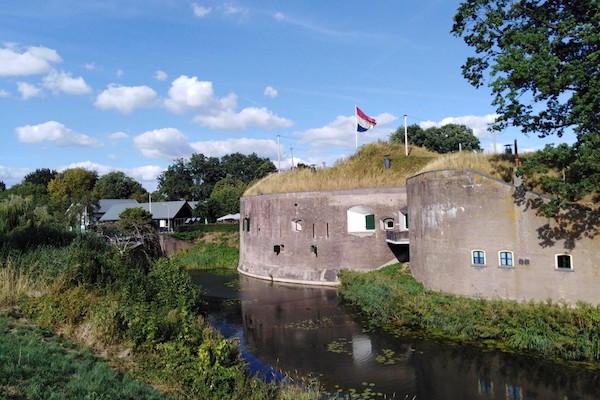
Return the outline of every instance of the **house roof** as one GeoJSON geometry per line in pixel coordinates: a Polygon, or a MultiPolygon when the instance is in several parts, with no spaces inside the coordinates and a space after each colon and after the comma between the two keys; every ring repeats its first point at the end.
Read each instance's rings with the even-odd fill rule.
{"type": "Polygon", "coordinates": [[[99,207],[97,213],[102,214],[106,213],[113,205],[120,204],[139,204],[137,200],[133,199],[101,199],[98,201],[99,207]]]}
{"type": "Polygon", "coordinates": [[[104,214],[100,220],[100,222],[115,221],[119,219],[119,215],[126,209],[131,208],[140,208],[151,213],[154,220],[169,219],[175,218],[183,209],[189,209],[191,216],[191,209],[189,205],[186,201],[170,201],[168,202],[136,203],[134,204],[115,204],[104,214]]]}

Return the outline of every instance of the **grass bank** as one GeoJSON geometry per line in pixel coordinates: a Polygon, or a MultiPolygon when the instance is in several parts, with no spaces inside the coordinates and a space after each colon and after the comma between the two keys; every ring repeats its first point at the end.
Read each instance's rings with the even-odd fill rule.
{"type": "Polygon", "coordinates": [[[227,224],[227,229],[217,230],[201,230],[185,232],[185,234],[174,236],[185,240],[191,240],[195,242],[195,246],[188,250],[183,250],[178,252],[171,257],[172,261],[183,266],[187,269],[228,269],[233,270],[237,269],[239,257],[239,224],[227,224]]]}
{"type": "Polygon", "coordinates": [[[47,398],[158,398],[165,397],[179,399],[318,399],[318,391],[308,391],[292,386],[276,386],[249,375],[234,341],[225,339],[199,317],[202,305],[198,289],[181,263],[167,259],[158,259],[149,271],[128,263],[103,239],[93,235],[82,235],[63,247],[38,247],[25,252],[0,248],[0,315],[20,315],[43,330],[26,334],[26,344],[13,333],[22,329],[3,317],[0,329],[17,352],[7,353],[10,376],[0,383],[0,398],[10,398],[39,392],[49,385],[57,390],[55,397],[41,396],[47,398]],[[48,334],[35,332],[49,332],[72,339],[91,350],[87,352],[72,351],[69,346],[61,344],[65,349],[56,349],[58,339],[48,334]],[[30,361],[55,358],[45,371],[32,370],[30,361]],[[93,363],[91,353],[103,356],[114,370],[110,371],[93,363]],[[83,366],[70,366],[74,359],[83,359],[83,366]],[[96,388],[102,385],[107,385],[105,397],[96,388]],[[145,385],[129,384],[130,379],[145,383],[145,385]],[[110,392],[120,386],[128,392],[110,392]],[[80,380],[79,375],[85,376],[88,380],[80,380]],[[147,395],[137,391],[148,390],[147,395]],[[154,395],[150,387],[158,390],[154,395]]]}
{"type": "Polygon", "coordinates": [[[415,281],[408,270],[397,264],[377,271],[366,273],[342,271],[340,292],[345,300],[361,309],[377,324],[392,329],[414,332],[511,352],[526,353],[549,359],[574,362],[589,368],[600,369],[600,308],[581,303],[576,307],[549,302],[541,303],[530,302],[524,303],[502,300],[494,301],[466,298],[425,290],[422,285],[415,281]]]}

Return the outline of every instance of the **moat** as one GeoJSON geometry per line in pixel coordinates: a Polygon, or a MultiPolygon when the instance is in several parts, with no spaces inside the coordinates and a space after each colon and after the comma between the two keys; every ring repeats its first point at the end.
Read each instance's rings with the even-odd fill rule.
{"type": "Polygon", "coordinates": [[[504,399],[548,399],[567,400],[600,399],[600,378],[597,374],[565,366],[540,361],[529,357],[448,344],[418,338],[397,336],[374,328],[342,304],[337,289],[276,284],[230,273],[213,273],[191,271],[192,279],[205,290],[204,300],[209,304],[207,321],[227,337],[238,339],[244,357],[253,373],[261,374],[267,380],[293,379],[296,383],[309,384],[315,380],[329,393],[339,392],[357,399],[421,399],[425,400],[504,399]]]}

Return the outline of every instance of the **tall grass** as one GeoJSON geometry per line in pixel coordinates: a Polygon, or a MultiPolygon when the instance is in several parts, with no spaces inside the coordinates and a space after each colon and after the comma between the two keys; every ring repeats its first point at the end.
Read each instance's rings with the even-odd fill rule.
{"type": "Polygon", "coordinates": [[[422,148],[410,146],[408,156],[405,155],[404,145],[380,141],[362,146],[354,155],[342,160],[338,160],[334,166],[328,168],[304,169],[296,169],[282,173],[272,174],[264,178],[251,187],[245,192],[245,196],[275,193],[315,191],[360,188],[405,186],[407,178],[422,172],[443,169],[456,169],[461,170],[470,169],[510,182],[514,172],[514,160],[512,155],[500,154],[489,154],[466,152],[443,154],[434,153],[422,148]],[[389,170],[384,168],[384,156],[389,158],[391,162],[389,170]]]}
{"type": "Polygon", "coordinates": [[[248,189],[244,195],[254,195],[274,193],[315,191],[359,188],[404,186],[407,178],[415,173],[432,160],[440,156],[424,149],[414,147],[410,148],[409,156],[405,155],[404,146],[381,141],[362,146],[357,153],[343,160],[338,160],[334,166],[314,169],[295,169],[287,172],[272,174],[264,178],[248,189]],[[383,158],[387,155],[391,161],[390,169],[385,169],[383,158]]]}
{"type": "Polygon", "coordinates": [[[28,273],[16,267],[14,263],[13,259],[8,259],[0,269],[0,304],[8,307],[12,307],[18,304],[19,300],[28,295],[38,295],[46,290],[47,286],[45,282],[35,279],[28,273]]]}
{"type": "Polygon", "coordinates": [[[126,398],[163,399],[167,397],[155,391],[147,385],[132,379],[129,375],[120,373],[108,367],[106,362],[95,357],[88,351],[80,349],[73,343],[52,335],[47,331],[22,323],[18,323],[0,315],[0,398],[29,398],[64,399],[75,398],[122,399],[126,398]]]}
{"type": "Polygon", "coordinates": [[[345,300],[358,306],[377,323],[389,327],[414,331],[480,345],[485,345],[509,351],[532,354],[553,359],[558,358],[571,361],[591,362],[596,368],[600,368],[600,307],[581,303],[576,308],[551,302],[539,303],[534,302],[520,303],[513,301],[489,300],[465,298],[426,290],[412,278],[410,272],[399,265],[395,265],[364,274],[345,270],[341,275],[341,293],[345,300]]]}

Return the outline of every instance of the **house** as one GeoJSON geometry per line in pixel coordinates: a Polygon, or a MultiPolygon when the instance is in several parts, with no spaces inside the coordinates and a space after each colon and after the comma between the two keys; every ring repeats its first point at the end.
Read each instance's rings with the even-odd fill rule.
{"type": "Polygon", "coordinates": [[[98,208],[94,210],[91,216],[91,222],[92,224],[96,223],[100,220],[113,205],[122,204],[128,204],[132,205],[139,204],[138,200],[132,199],[100,199],[98,202],[98,208]]]}
{"type": "Polygon", "coordinates": [[[115,204],[100,218],[99,222],[113,222],[118,220],[120,215],[125,209],[132,208],[140,208],[151,213],[154,223],[163,231],[172,232],[174,228],[185,223],[186,220],[192,216],[192,209],[187,201],[180,201],[155,202],[149,203],[125,203],[115,204]]]}

